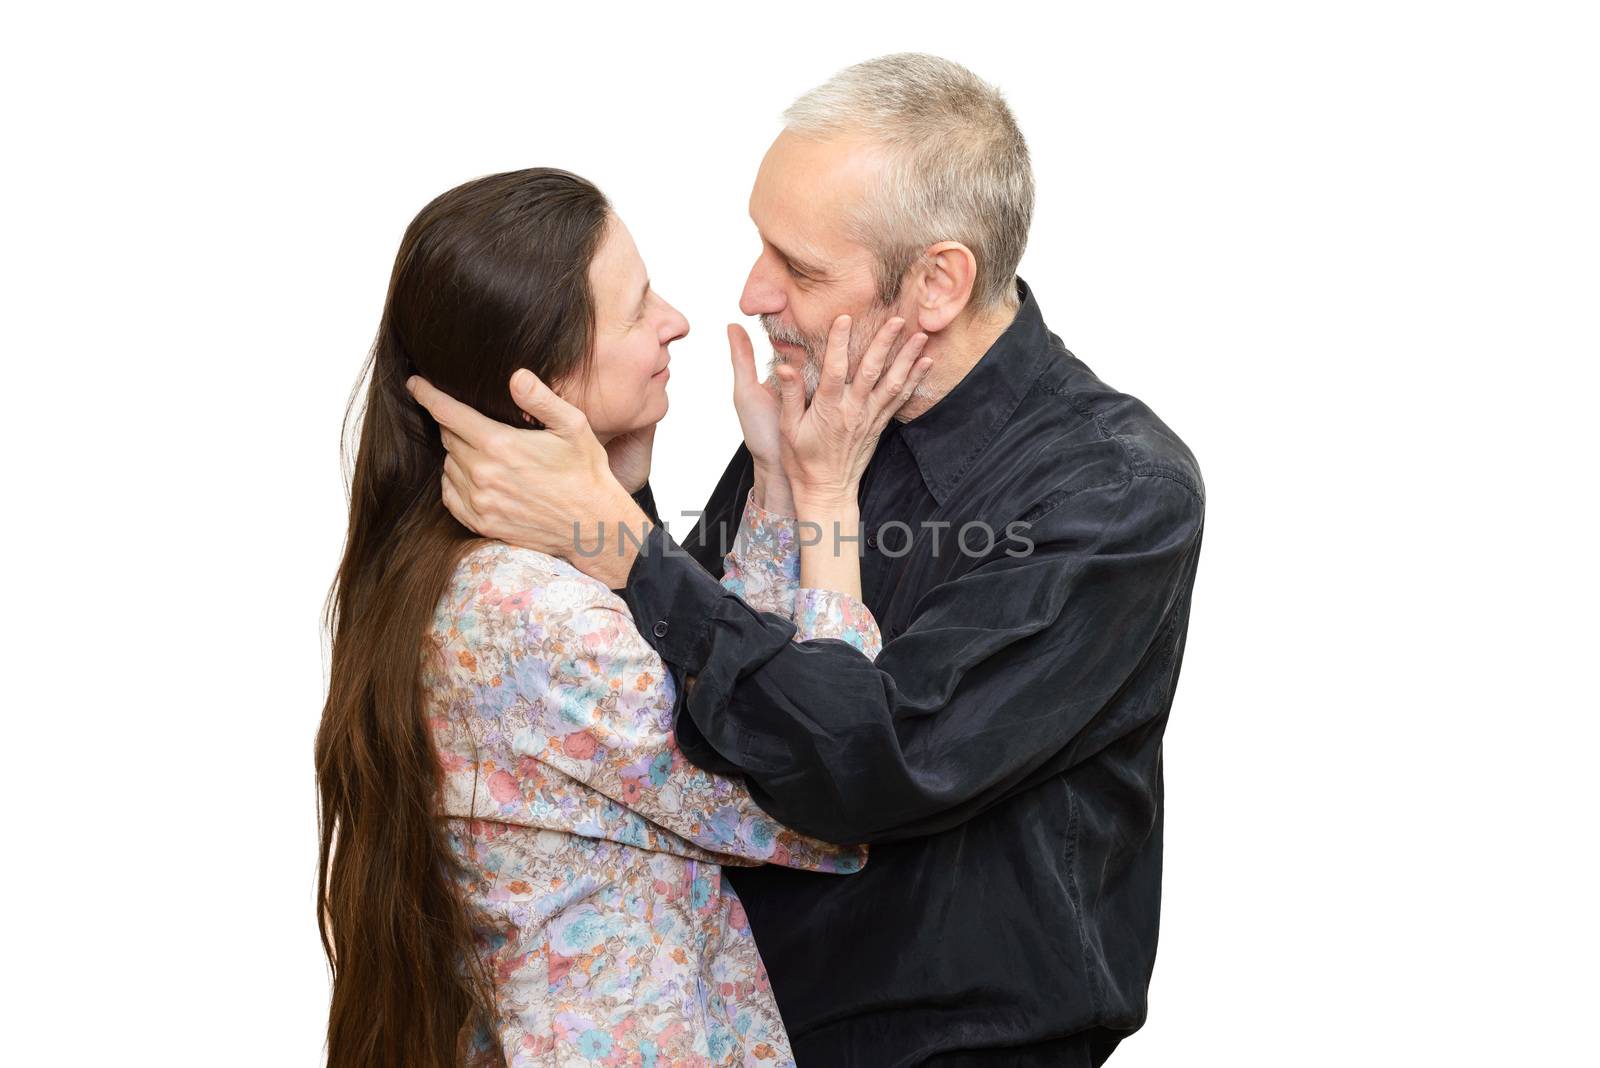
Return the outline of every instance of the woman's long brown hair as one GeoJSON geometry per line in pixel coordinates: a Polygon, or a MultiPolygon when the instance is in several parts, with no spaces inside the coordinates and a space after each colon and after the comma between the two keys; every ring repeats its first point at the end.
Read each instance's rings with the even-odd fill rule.
{"type": "MultiPolygon", "coordinates": [[[[327,1044],[329,1068],[454,1068],[469,1030],[490,1007],[492,992],[473,945],[467,916],[455,886],[440,808],[441,767],[424,717],[421,681],[427,635],[454,568],[475,535],[455,521],[440,500],[444,453],[437,425],[403,388],[408,375],[418,374],[457,399],[502,422],[526,427],[507,386],[514,370],[526,367],[551,384],[585,372],[593,337],[594,305],[587,269],[605,234],[610,205],[595,186],[565,171],[538,168],[484,177],[453,189],[430,202],[407,228],[396,258],[379,331],[361,378],[368,382],[350,485],[349,522],[343,556],[324,611],[332,642],[330,685],[314,750],[320,804],[319,927],[333,977],[327,1044]]],[[[345,419],[347,432],[357,413],[358,384],[345,419]]]]}

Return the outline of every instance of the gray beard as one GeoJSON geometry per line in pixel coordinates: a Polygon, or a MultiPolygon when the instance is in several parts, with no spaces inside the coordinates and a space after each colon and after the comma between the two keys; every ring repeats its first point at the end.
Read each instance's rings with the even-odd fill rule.
{"type": "MultiPolygon", "coordinates": [[[[801,369],[805,400],[809,406],[820,383],[822,351],[826,345],[826,334],[820,339],[811,338],[784,328],[770,316],[762,315],[760,321],[770,341],[777,340],[801,347],[806,355],[801,369]]],[[[848,351],[847,383],[853,379],[853,369],[859,366],[860,359],[878,331],[890,316],[892,309],[885,307],[876,307],[867,313],[867,330],[853,324],[848,351]]],[[[774,349],[768,367],[768,375],[775,380],[777,368],[786,362],[781,354],[774,349]]],[[[923,387],[918,387],[915,395],[923,395],[923,387]]]]}
{"type": "MultiPolygon", "coordinates": [[[[809,404],[813,400],[820,381],[821,366],[807,353],[801,370],[805,401],[809,404]]],[[[783,365],[787,362],[780,353],[774,351],[768,364],[768,377],[776,381],[777,368],[783,365]]]]}
{"type": "MultiPolygon", "coordinates": [[[[821,368],[820,363],[811,357],[808,350],[802,369],[802,379],[805,400],[808,406],[814,398],[820,380],[821,368]]],[[[768,379],[777,382],[776,369],[787,361],[775,350],[768,363],[768,379]]],[[[916,386],[912,393],[912,398],[937,399],[938,394],[924,382],[916,386]]],[[[859,354],[852,354],[852,359],[859,359],[859,354]]]]}

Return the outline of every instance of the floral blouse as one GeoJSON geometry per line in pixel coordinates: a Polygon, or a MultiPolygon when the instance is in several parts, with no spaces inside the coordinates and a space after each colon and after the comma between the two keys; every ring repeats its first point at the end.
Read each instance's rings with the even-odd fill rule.
{"type": "MultiPolygon", "coordinates": [[[[743,783],[707,773],[684,760],[673,737],[674,678],[638,632],[624,602],[598,581],[545,554],[490,541],[464,556],[437,611],[426,647],[423,681],[430,725],[444,770],[443,815],[481,958],[496,988],[495,1018],[478,1027],[471,1065],[776,1066],[794,1062],[742,905],[721,878],[721,865],[769,863],[840,874],[859,870],[867,852],[813,840],[781,826],[753,803],[743,783]]],[[[797,641],[840,638],[874,659],[881,647],[877,624],[860,600],[835,592],[800,587],[795,521],[758,508],[751,495],[722,582],[754,607],[794,619],[797,641]]]]}

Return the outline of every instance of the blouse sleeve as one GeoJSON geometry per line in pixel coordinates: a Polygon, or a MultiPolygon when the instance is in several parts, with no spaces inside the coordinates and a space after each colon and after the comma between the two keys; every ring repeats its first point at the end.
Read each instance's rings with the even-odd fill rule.
{"type": "Polygon", "coordinates": [[[794,642],[829,638],[844,640],[874,661],[882,648],[881,635],[873,615],[863,602],[841,592],[799,586],[800,561],[796,518],[766,510],[755,503],[754,487],[748,494],[733,548],[725,557],[722,585],[757,610],[790,618],[795,626],[794,642]]]}
{"type": "Polygon", "coordinates": [[[790,618],[793,610],[800,570],[799,550],[796,535],[797,522],[795,518],[766,510],[755,503],[755,492],[753,487],[748,495],[732,550],[724,558],[722,585],[757,610],[790,618]]]}
{"type": "MultiPolygon", "coordinates": [[[[652,647],[640,635],[620,598],[575,571],[549,577],[519,604],[522,637],[515,655],[529,662],[513,664],[508,676],[528,685],[534,731],[524,735],[519,757],[532,757],[583,783],[675,835],[737,863],[765,862],[829,872],[854,872],[866,861],[864,847],[842,847],[804,836],[780,824],[756,805],[742,782],[707,772],[683,758],[672,730],[676,683],[652,647]]],[[[539,774],[518,759],[518,774],[539,774]]]]}

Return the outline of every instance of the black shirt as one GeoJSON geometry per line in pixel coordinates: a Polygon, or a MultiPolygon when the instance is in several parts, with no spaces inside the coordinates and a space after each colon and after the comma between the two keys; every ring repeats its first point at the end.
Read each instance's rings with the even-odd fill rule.
{"type": "Polygon", "coordinates": [[[1162,738],[1180,668],[1203,522],[1203,485],[1193,454],[1146,405],[1105,385],[1046,328],[1034,296],[1019,281],[1020,309],[1006,331],[952,391],[917,419],[887,427],[860,485],[862,591],[885,642],[875,663],[842,641],[791,642],[792,623],[751,609],[717,582],[753,478],[750,456],[741,446],[681,552],[662,528],[652,530],[622,592],[637,624],[679,679],[678,744],[702,768],[745,777],[758,804],[790,827],[837,843],[872,842],[867,867],[848,877],[769,867],[724,870],[745,906],[800,1065],[884,1067],[930,1063],[1095,1064],[1143,1021],[1157,938],[1161,874],[1162,738]]]}

